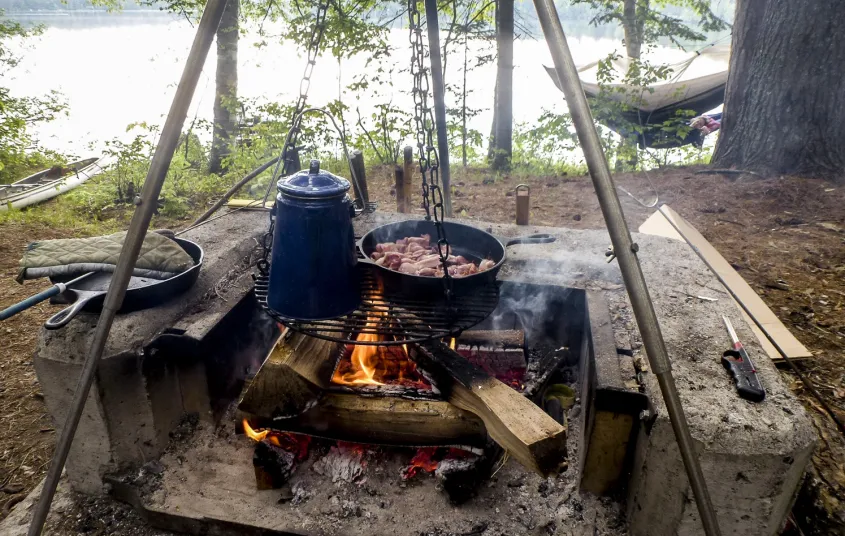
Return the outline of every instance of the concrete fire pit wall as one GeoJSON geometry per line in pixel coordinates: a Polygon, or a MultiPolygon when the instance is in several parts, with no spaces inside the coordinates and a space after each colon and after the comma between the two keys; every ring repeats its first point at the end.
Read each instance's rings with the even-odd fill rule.
{"type": "MultiPolygon", "coordinates": [[[[690,248],[675,240],[636,234],[643,267],[668,348],[680,392],[724,534],[773,535],[786,516],[814,445],[815,435],[804,409],[790,392],[755,340],[728,295],[690,248]],[[766,401],[758,405],[741,400],[719,360],[729,341],[720,320],[726,313],[757,362],[762,381],[769,393],[766,401]],[[718,298],[715,302],[688,299],[688,295],[718,298]]],[[[185,345],[198,344],[249,290],[250,284],[244,261],[267,226],[266,214],[243,213],[199,228],[190,235],[205,247],[208,261],[194,290],[156,309],[118,316],[67,467],[72,485],[78,490],[96,494],[102,490],[102,474],[119,466],[139,464],[158,456],[179,417],[202,406],[203,362],[157,364],[149,350],[162,340],[185,345]]],[[[518,245],[508,249],[508,259],[499,279],[572,287],[602,293],[610,311],[617,347],[633,350],[635,360],[645,358],[616,262],[607,264],[603,253],[610,242],[606,232],[470,223],[504,238],[539,232],[556,234],[557,242],[545,245],[518,245]]],[[[654,375],[643,373],[647,393],[656,408],[656,415],[641,423],[628,488],[628,518],[632,534],[649,536],[702,534],[697,512],[654,375]]],[[[35,367],[49,408],[58,426],[62,424],[93,329],[95,317],[87,314],[60,331],[41,333],[35,367]]],[[[407,219],[401,215],[375,214],[354,220],[358,235],[379,224],[407,219]]]]}
{"type": "MultiPolygon", "coordinates": [[[[669,353],[678,389],[697,447],[723,534],[775,535],[786,519],[817,438],[808,416],[759,345],[724,288],[687,244],[665,238],[635,234],[640,259],[669,353]],[[764,403],[750,403],[739,398],[731,379],[719,361],[730,342],[720,316],[728,315],[753,358],[768,394],[764,403]],[[714,303],[689,296],[706,296],[718,299],[714,303]]],[[[617,264],[605,264],[604,252],[610,242],[606,232],[474,223],[500,237],[512,237],[538,232],[554,233],[559,240],[549,245],[519,245],[508,248],[508,260],[499,277],[519,281],[573,287],[602,292],[611,311],[614,335],[621,349],[629,342],[635,358],[648,365],[617,264]]],[[[654,374],[641,374],[656,413],[640,424],[632,472],[628,484],[628,523],[633,536],[701,535],[703,531],[673,433],[654,374]]]]}
{"type": "MultiPolygon", "coordinates": [[[[76,490],[91,494],[102,493],[104,474],[128,466],[136,466],[158,457],[166,446],[171,433],[186,415],[194,414],[211,421],[211,411],[205,365],[199,351],[210,332],[252,289],[250,262],[257,242],[267,224],[267,214],[243,212],[236,217],[221,219],[187,233],[182,237],[198,242],[205,250],[205,260],[197,283],[192,289],[155,308],[117,315],[67,462],[68,479],[76,490]]],[[[76,386],[83,361],[90,347],[97,315],[83,313],[64,328],[56,331],[41,330],[34,362],[45,401],[58,429],[63,425],[76,386]]]]}

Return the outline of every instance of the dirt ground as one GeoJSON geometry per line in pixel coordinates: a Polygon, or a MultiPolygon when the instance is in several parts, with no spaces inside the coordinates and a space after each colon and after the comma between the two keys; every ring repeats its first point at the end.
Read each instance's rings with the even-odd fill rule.
{"type": "MultiPolygon", "coordinates": [[[[615,175],[617,184],[650,205],[656,195],[691,222],[732,264],[816,358],[800,367],[845,421],[845,201],[845,184],[788,177],[761,178],[754,176],[695,174],[705,168],[676,168],[645,173],[615,175]]],[[[0,428],[0,518],[44,477],[56,435],[38,387],[31,359],[38,328],[59,307],[43,304],[0,324],[0,428]]],[[[499,222],[515,222],[514,187],[525,182],[531,189],[531,224],[577,228],[600,228],[605,225],[589,177],[548,176],[540,177],[503,176],[499,178],[479,170],[463,173],[458,170],[453,178],[455,216],[499,222]]],[[[802,529],[787,529],[790,534],[845,534],[845,441],[827,415],[794,374],[784,370],[788,382],[807,407],[821,438],[811,473],[799,497],[792,518],[802,529]]],[[[22,286],[13,281],[24,246],[32,240],[75,236],[74,230],[5,224],[0,230],[0,309],[45,288],[44,282],[28,282],[22,286]]],[[[379,210],[395,210],[392,169],[385,167],[371,171],[369,179],[371,197],[380,203],[379,210]]],[[[634,230],[656,209],[643,206],[620,190],[629,226],[634,230]]],[[[417,205],[420,198],[415,186],[413,199],[417,205]]]]}

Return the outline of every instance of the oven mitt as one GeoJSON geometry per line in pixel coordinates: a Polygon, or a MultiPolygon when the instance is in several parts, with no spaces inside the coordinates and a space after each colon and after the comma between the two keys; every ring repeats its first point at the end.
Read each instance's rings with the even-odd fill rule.
{"type": "MultiPolygon", "coordinates": [[[[34,242],[28,245],[21,261],[17,281],[21,284],[25,279],[80,274],[97,271],[113,272],[117,263],[126,234],[126,231],[110,235],[76,239],[59,239],[34,242]]],[[[163,235],[155,232],[149,232],[145,238],[132,276],[159,279],[167,279],[188,270],[194,263],[193,259],[178,243],[163,235]]]]}

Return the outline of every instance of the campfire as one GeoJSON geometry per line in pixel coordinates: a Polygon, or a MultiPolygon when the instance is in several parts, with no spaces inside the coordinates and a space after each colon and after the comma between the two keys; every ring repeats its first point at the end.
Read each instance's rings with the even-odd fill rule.
{"type": "MultiPolygon", "coordinates": [[[[372,385],[395,385],[411,387],[418,389],[431,389],[431,385],[418,371],[416,365],[409,357],[406,345],[379,346],[356,344],[344,345],[340,359],[332,377],[332,382],[339,385],[353,386],[372,385]]],[[[383,336],[376,334],[365,333],[359,335],[356,340],[376,342],[383,340],[383,336]]]]}
{"type": "Polygon", "coordinates": [[[570,355],[564,341],[527,332],[522,320],[532,321],[536,312],[528,308],[519,314],[494,315],[488,323],[454,337],[419,343],[401,343],[379,329],[394,321],[384,310],[368,314],[364,329],[349,343],[336,343],[287,330],[242,396],[239,407],[245,417],[242,424],[244,434],[255,442],[254,464],[257,484],[261,489],[283,485],[302,463],[315,464],[337,478],[353,481],[367,463],[375,463],[388,452],[404,458],[401,480],[413,480],[432,474],[453,503],[460,503],[472,497],[478,485],[486,480],[505,452],[531,470],[547,476],[564,467],[566,434],[557,412],[554,419],[543,410],[543,391],[570,355]]]}

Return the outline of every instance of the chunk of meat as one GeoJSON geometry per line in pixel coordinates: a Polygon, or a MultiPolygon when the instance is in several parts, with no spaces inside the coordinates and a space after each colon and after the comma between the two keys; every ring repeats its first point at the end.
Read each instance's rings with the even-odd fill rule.
{"type": "MultiPolygon", "coordinates": [[[[432,244],[430,235],[426,234],[419,237],[409,237],[400,239],[395,242],[386,242],[377,244],[371,257],[377,264],[399,272],[414,275],[432,277],[443,277],[444,273],[443,264],[439,254],[437,243],[432,244]]],[[[497,263],[489,258],[476,263],[461,255],[451,255],[451,246],[446,260],[449,275],[457,278],[466,277],[493,268],[497,263]]]]}

